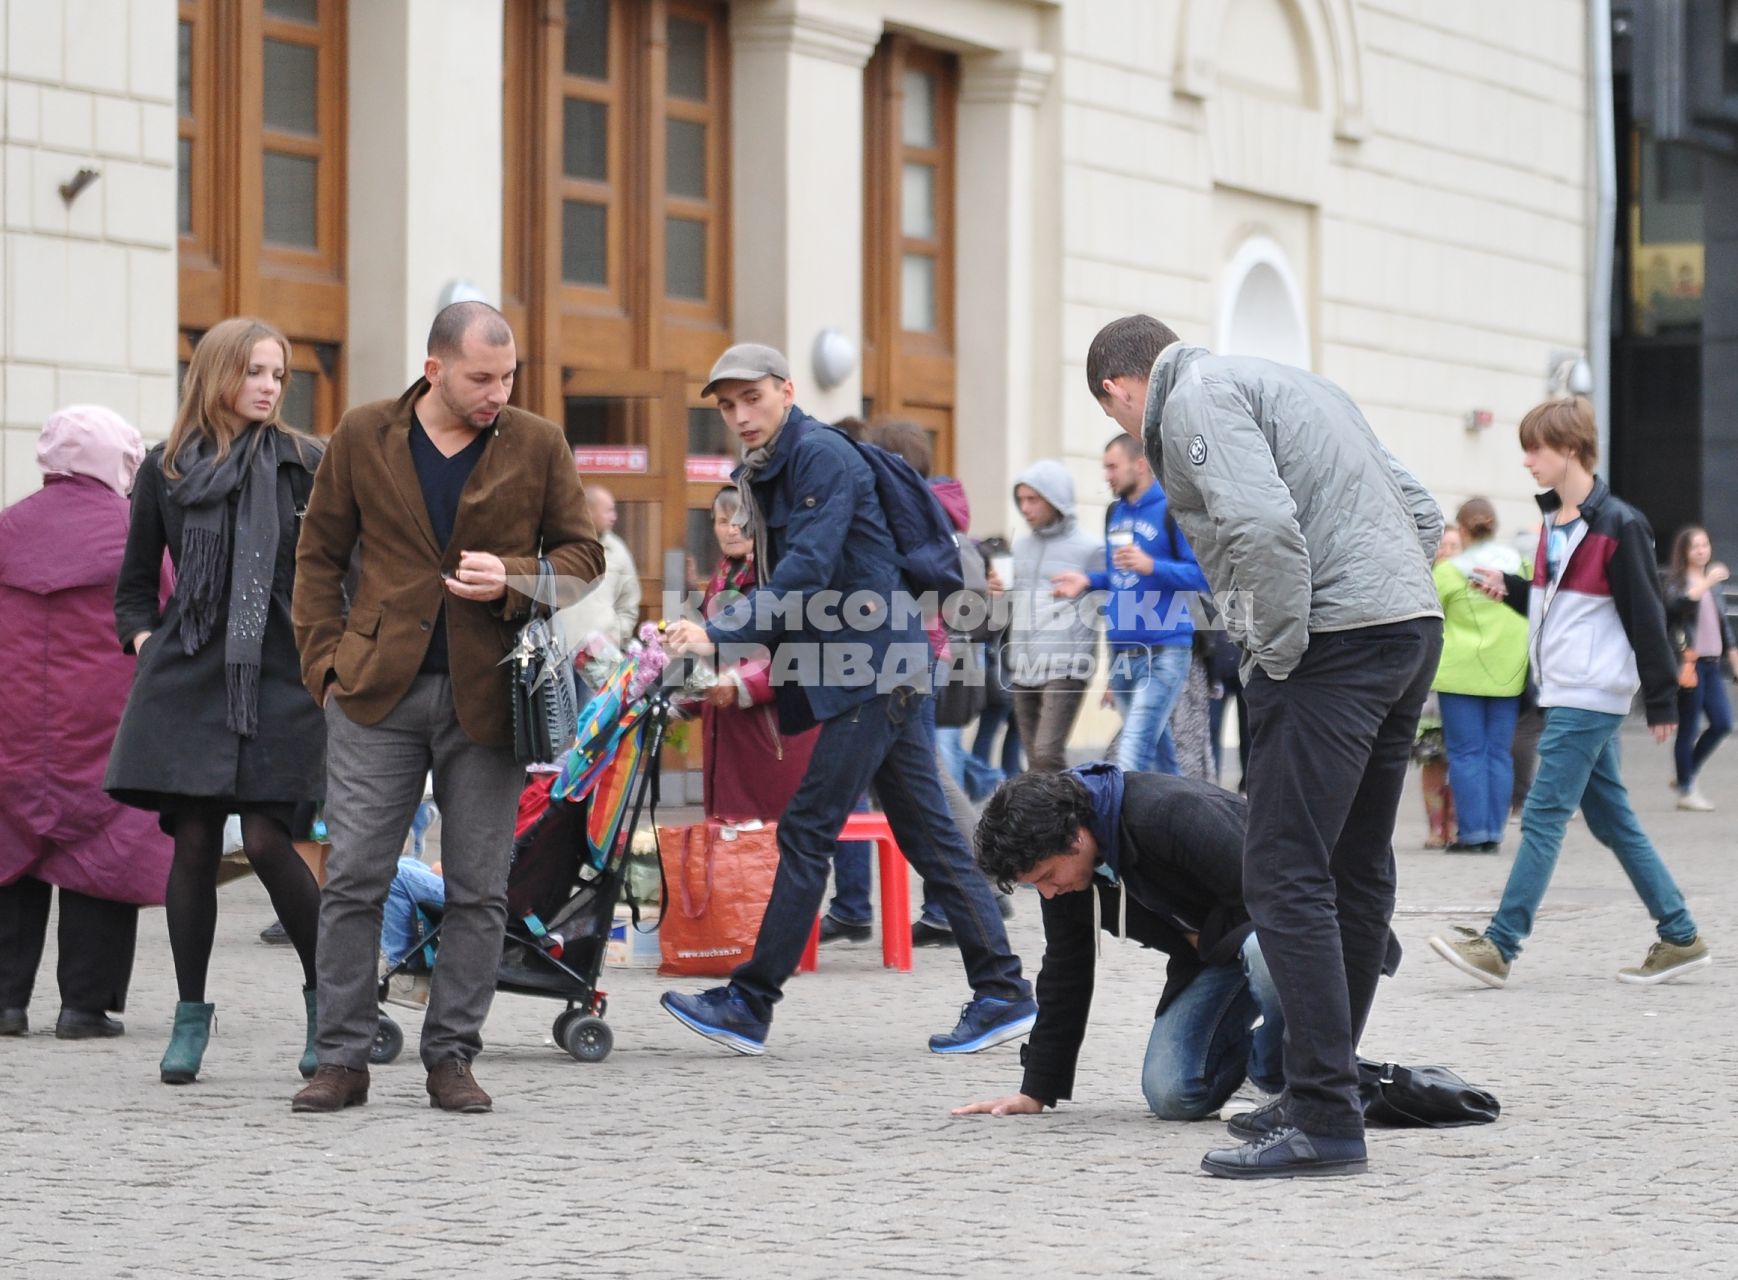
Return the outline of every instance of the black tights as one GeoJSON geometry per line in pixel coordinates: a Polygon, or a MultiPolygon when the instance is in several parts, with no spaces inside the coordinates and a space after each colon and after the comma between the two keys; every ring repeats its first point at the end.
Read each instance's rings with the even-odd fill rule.
{"type": "MultiPolygon", "coordinates": [[[[167,884],[166,915],[181,1002],[203,1002],[216,924],[218,875],[226,815],[222,810],[189,806],[174,813],[174,856],[167,884]]],[[[278,821],[260,814],[243,814],[241,820],[243,847],[251,866],[263,885],[302,963],[305,988],[315,987],[315,958],[320,892],[312,873],[294,848],[288,832],[278,821]]]]}

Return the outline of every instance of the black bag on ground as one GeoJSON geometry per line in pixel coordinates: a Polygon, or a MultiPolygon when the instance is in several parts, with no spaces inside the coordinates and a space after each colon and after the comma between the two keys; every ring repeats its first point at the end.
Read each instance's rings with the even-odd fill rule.
{"type": "Polygon", "coordinates": [[[1473,1086],[1448,1069],[1438,1066],[1404,1067],[1394,1063],[1380,1063],[1359,1059],[1360,1092],[1367,1124],[1378,1127],[1438,1128],[1457,1127],[1494,1122],[1500,1114],[1500,1103],[1489,1091],[1473,1086]]]}

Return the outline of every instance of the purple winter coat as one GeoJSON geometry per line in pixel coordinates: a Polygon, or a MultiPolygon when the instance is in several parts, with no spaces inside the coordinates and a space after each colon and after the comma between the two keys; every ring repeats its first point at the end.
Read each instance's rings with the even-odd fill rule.
{"type": "Polygon", "coordinates": [[[117,651],[114,634],[114,594],[129,526],[129,500],[93,478],[48,476],[42,489],[0,513],[0,726],[0,886],[26,875],[100,899],[144,905],[163,903],[172,847],[153,814],[121,805],[101,790],[105,767],[133,676],[135,658],[117,651]]]}

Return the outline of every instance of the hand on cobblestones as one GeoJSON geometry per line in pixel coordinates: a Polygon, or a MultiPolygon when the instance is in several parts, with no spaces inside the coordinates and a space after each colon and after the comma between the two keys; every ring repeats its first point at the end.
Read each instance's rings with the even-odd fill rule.
{"type": "Polygon", "coordinates": [[[976,1102],[953,1110],[951,1115],[958,1116],[986,1114],[998,1117],[1013,1115],[1040,1114],[1044,1109],[1044,1104],[1038,1100],[1022,1093],[976,1102]]]}

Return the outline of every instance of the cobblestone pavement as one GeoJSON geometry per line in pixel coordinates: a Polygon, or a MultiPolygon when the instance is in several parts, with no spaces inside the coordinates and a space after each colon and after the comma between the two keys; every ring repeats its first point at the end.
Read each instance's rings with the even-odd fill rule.
{"type": "MultiPolygon", "coordinates": [[[[1509,859],[1420,852],[1422,805],[1409,793],[1400,817],[1402,973],[1383,989],[1364,1047],[1370,1056],[1450,1065],[1503,1099],[1500,1123],[1466,1130],[1374,1134],[1367,1178],[1237,1186],[1198,1173],[1200,1154],[1224,1141],[1220,1125],[1161,1123],[1144,1112],[1137,1069],[1162,973],[1155,957],[1109,942],[1075,1101],[1044,1117],[950,1119],[949,1106],[1016,1088],[1020,1070],[1012,1046],[964,1059],[928,1055],[925,1035],[951,1025],[967,990],[952,954],[921,950],[910,976],[879,970],[877,946],[826,952],[821,973],[793,981],[764,1059],[737,1058],[698,1040],[655,1007],[663,981],[650,969],[608,971],[616,1052],[602,1065],[578,1065],[548,1042],[554,1005],[505,996],[494,1006],[478,1076],[498,1101],[491,1117],[431,1113],[414,1051],[375,1073],[369,1106],[336,1117],[291,1117],[301,1005],[293,956],[253,941],[272,913],[252,879],[224,888],[212,990],[219,1027],[197,1086],[167,1089],[155,1079],[175,995],[161,912],[146,912],[125,1038],[97,1044],[56,1043],[51,953],[26,1040],[0,1041],[0,1275],[47,1277],[923,1275],[1378,1276],[1738,1276],[1738,1115],[1731,1105],[1738,902],[1737,749],[1717,757],[1703,786],[1721,813],[1677,814],[1666,784],[1668,754],[1632,727],[1625,747],[1638,806],[1719,957],[1714,968],[1673,985],[1636,989],[1612,977],[1647,951],[1652,929],[1614,861],[1575,823],[1536,935],[1503,993],[1476,988],[1428,953],[1425,937],[1453,923],[1483,924],[1509,859]]],[[[1032,969],[1042,951],[1035,900],[1022,898],[1012,937],[1032,969]]]]}

